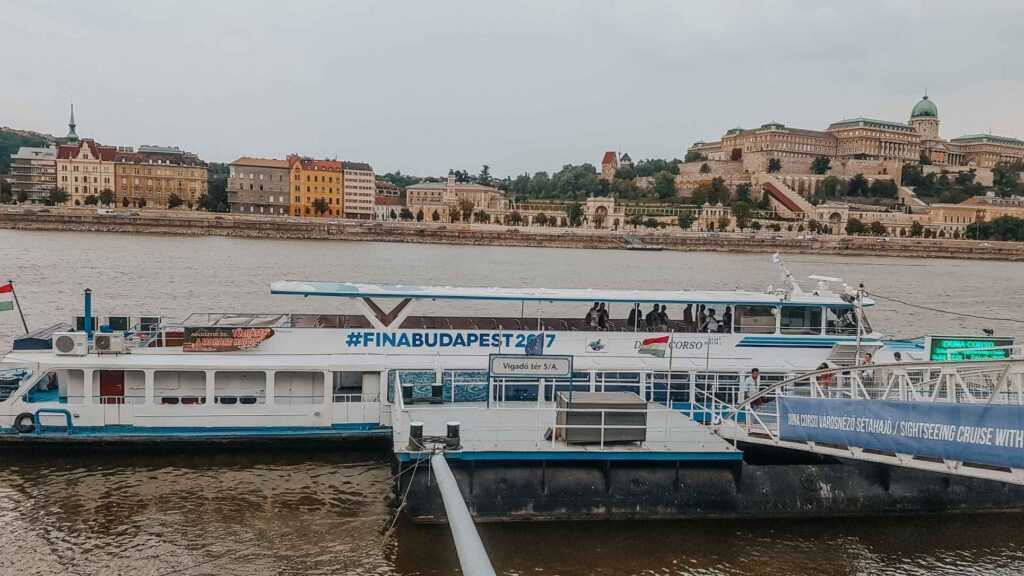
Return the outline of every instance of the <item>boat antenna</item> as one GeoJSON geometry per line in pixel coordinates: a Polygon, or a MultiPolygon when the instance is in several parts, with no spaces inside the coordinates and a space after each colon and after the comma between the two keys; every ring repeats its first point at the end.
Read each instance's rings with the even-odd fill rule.
{"type": "Polygon", "coordinates": [[[788,282],[790,286],[790,293],[796,295],[802,295],[803,291],[799,285],[795,278],[785,264],[779,252],[773,254],[772,259],[773,263],[777,265],[783,273],[784,281],[788,282]]]}

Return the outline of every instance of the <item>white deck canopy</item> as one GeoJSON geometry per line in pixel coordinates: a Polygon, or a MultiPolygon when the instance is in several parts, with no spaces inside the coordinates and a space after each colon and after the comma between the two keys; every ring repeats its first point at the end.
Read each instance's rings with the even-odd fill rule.
{"type": "MultiPolygon", "coordinates": [[[[790,296],[781,292],[632,290],[473,287],[403,285],[399,284],[368,284],[345,282],[301,281],[278,281],[271,284],[271,293],[282,295],[323,296],[374,299],[380,298],[503,301],[582,302],[691,304],[779,304],[842,305],[847,303],[837,295],[830,293],[826,295],[804,294],[790,296]]],[[[869,299],[864,299],[863,305],[868,306],[874,303],[869,299]]]]}

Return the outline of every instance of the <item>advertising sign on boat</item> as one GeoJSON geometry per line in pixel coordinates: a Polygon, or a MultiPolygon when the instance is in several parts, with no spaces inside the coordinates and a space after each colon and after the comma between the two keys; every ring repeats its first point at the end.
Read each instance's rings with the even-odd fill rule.
{"type": "Polygon", "coordinates": [[[254,348],[274,335],[273,329],[264,327],[186,327],[184,331],[184,338],[182,348],[184,352],[226,352],[246,350],[254,348]]]}
{"type": "Polygon", "coordinates": [[[567,378],[572,376],[572,356],[500,355],[491,355],[489,363],[491,377],[534,377],[567,378]]]}

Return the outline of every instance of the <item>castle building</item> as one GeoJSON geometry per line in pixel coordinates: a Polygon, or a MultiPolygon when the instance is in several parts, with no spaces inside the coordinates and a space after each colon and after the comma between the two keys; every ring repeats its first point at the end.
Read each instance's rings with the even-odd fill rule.
{"type": "Polygon", "coordinates": [[[834,122],[823,131],[799,129],[772,122],[754,129],[732,128],[717,141],[696,143],[687,150],[710,160],[741,161],[749,154],[781,159],[808,160],[821,156],[839,160],[918,161],[922,159],[938,166],[991,168],[1000,162],[1024,159],[1024,141],[1002,136],[976,134],[945,140],[940,137],[938,108],[926,94],[912,109],[908,123],[857,117],[834,122]]]}

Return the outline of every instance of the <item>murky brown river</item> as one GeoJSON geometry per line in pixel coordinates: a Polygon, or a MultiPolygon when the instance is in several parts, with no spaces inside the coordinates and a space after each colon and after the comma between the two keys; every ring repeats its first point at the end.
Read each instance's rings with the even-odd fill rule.
{"type": "MultiPolygon", "coordinates": [[[[300,574],[453,574],[459,569],[447,528],[392,524],[390,467],[384,454],[228,451],[161,454],[75,454],[0,452],[0,574],[243,575],[300,574]]],[[[509,286],[756,289],[781,282],[768,256],[473,247],[59,233],[0,232],[0,279],[13,278],[31,328],[66,320],[80,311],[82,288],[93,288],[99,315],[144,313],[180,318],[190,311],[292,311],[337,309],[334,301],[272,297],[266,285],[277,278],[509,286]]],[[[486,525],[480,531],[500,574],[786,574],[817,576],[855,574],[1024,574],[1024,517],[1016,515],[757,522],[616,522],[486,525]]],[[[1013,263],[797,256],[788,260],[796,277],[822,273],[865,284],[871,291],[947,310],[1004,318],[1024,318],[1024,265],[1013,263]]],[[[907,337],[931,333],[976,333],[985,326],[1001,334],[1024,335],[1024,324],[965,318],[917,310],[883,301],[871,311],[874,325],[885,333],[907,337]]],[[[6,349],[21,327],[16,313],[0,313],[0,348],[6,349]]]]}

